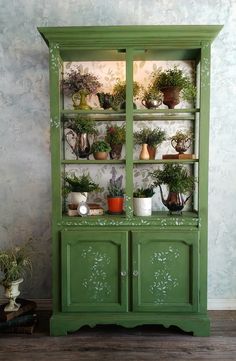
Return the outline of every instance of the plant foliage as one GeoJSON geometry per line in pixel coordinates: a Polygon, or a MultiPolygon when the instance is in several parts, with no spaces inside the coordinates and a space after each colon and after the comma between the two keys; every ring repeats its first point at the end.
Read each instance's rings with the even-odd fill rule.
{"type": "Polygon", "coordinates": [[[125,143],[125,134],[126,136],[125,130],[125,126],[111,125],[113,126],[107,126],[106,131],[105,141],[110,144],[112,145],[123,144],[125,143]]]}
{"type": "Polygon", "coordinates": [[[65,126],[71,129],[77,133],[78,134],[84,134],[84,133],[93,135],[97,135],[98,133],[97,129],[96,128],[96,124],[94,120],[84,117],[79,116],[75,119],[73,119],[68,122],[65,123],[65,126]]]}
{"type": "Polygon", "coordinates": [[[182,165],[176,164],[165,164],[163,168],[164,169],[159,169],[155,170],[152,172],[150,174],[154,180],[154,186],[158,186],[162,184],[166,184],[168,187],[170,192],[174,192],[185,193],[193,190],[194,189],[195,181],[194,177],[188,174],[187,170],[182,165]]]}
{"type": "Polygon", "coordinates": [[[123,175],[120,175],[120,176],[116,178],[116,173],[115,167],[112,167],[112,177],[109,181],[108,188],[108,197],[123,197],[124,195],[124,190],[122,186],[123,179],[123,175]]]}
{"type": "Polygon", "coordinates": [[[99,140],[97,141],[92,144],[91,151],[92,153],[103,152],[110,152],[111,150],[111,149],[110,145],[106,142],[102,140],[99,140]]]}
{"type": "Polygon", "coordinates": [[[67,74],[67,78],[63,80],[62,81],[62,86],[66,95],[70,95],[82,90],[86,92],[88,94],[96,94],[98,90],[102,85],[94,74],[88,72],[82,73],[82,69],[78,66],[74,69],[71,69],[67,74]]]}
{"type": "Polygon", "coordinates": [[[65,177],[65,189],[66,193],[73,192],[78,192],[82,193],[87,192],[99,191],[100,189],[99,185],[92,180],[89,174],[82,174],[82,175],[78,177],[74,174],[74,175],[67,174],[65,177]]]}
{"type": "Polygon", "coordinates": [[[8,287],[12,281],[15,281],[24,276],[27,270],[32,271],[32,262],[31,258],[32,254],[32,250],[31,239],[22,245],[17,245],[13,247],[6,250],[0,250],[0,270],[3,274],[3,278],[0,282],[4,287],[8,287]]]}
{"type": "Polygon", "coordinates": [[[149,146],[156,147],[160,144],[165,140],[166,140],[166,132],[157,127],[158,128],[156,128],[152,130],[149,128],[144,128],[139,131],[134,133],[134,137],[135,143],[140,145],[143,144],[148,144],[149,146]]]}
{"type": "Polygon", "coordinates": [[[152,185],[146,188],[139,188],[133,192],[133,197],[136,198],[151,198],[155,193],[153,189],[155,187],[152,185]]]}

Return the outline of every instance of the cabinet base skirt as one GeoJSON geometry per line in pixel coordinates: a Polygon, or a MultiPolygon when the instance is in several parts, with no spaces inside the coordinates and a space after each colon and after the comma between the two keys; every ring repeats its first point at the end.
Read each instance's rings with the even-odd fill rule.
{"type": "Polygon", "coordinates": [[[103,325],[110,324],[122,326],[128,328],[130,328],[138,326],[151,324],[162,325],[166,328],[172,326],[176,326],[186,332],[190,332],[195,336],[210,336],[210,321],[207,314],[180,314],[175,313],[170,315],[153,313],[147,314],[121,314],[123,315],[115,314],[109,314],[105,313],[95,314],[61,313],[57,313],[52,316],[50,320],[50,332],[51,336],[60,336],[67,335],[68,332],[74,332],[78,330],[83,326],[95,327],[97,325],[103,325]]]}

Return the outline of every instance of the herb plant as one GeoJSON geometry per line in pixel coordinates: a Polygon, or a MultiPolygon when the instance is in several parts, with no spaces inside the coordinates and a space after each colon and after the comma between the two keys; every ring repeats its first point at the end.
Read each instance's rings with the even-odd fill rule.
{"type": "Polygon", "coordinates": [[[112,167],[112,177],[109,181],[108,190],[108,197],[123,197],[124,195],[124,190],[122,186],[123,176],[124,175],[120,175],[117,179],[116,176],[116,172],[115,167],[112,167]]]}
{"type": "Polygon", "coordinates": [[[139,131],[135,132],[134,135],[135,143],[140,145],[143,144],[147,144],[152,147],[157,147],[157,145],[162,143],[165,139],[166,141],[166,132],[157,127],[158,128],[156,128],[152,130],[149,128],[144,128],[139,131]]]}
{"type": "Polygon", "coordinates": [[[65,126],[73,130],[74,131],[78,134],[84,134],[84,133],[93,135],[97,135],[98,133],[97,129],[96,128],[96,122],[91,119],[84,117],[79,116],[75,119],[65,123],[65,126]]]}
{"type": "Polygon", "coordinates": [[[105,138],[106,142],[112,145],[123,144],[125,143],[125,127],[124,125],[122,126],[115,125],[111,126],[107,126],[106,130],[106,134],[105,138]]]}
{"type": "Polygon", "coordinates": [[[170,192],[186,193],[193,190],[194,188],[195,183],[195,179],[193,176],[189,175],[187,171],[182,165],[176,164],[165,164],[163,168],[164,169],[159,169],[155,170],[152,172],[150,172],[150,174],[154,180],[154,186],[158,186],[162,184],[166,184],[168,187],[170,192]]]}
{"type": "Polygon", "coordinates": [[[31,261],[32,252],[31,239],[22,245],[17,245],[13,247],[6,250],[0,250],[0,270],[3,274],[3,278],[0,282],[4,287],[8,287],[12,282],[17,280],[22,277],[23,277],[27,270],[32,271],[32,259],[31,261]]]}
{"type": "Polygon", "coordinates": [[[99,185],[92,180],[90,175],[88,174],[84,174],[78,177],[74,174],[73,176],[69,174],[67,174],[65,178],[65,189],[67,193],[72,192],[78,192],[83,193],[88,192],[99,191],[100,189],[99,185]]]}
{"type": "Polygon", "coordinates": [[[146,188],[139,188],[133,192],[133,197],[136,198],[150,198],[155,194],[154,189],[153,191],[154,186],[150,186],[146,188]]]}
{"type": "Polygon", "coordinates": [[[92,153],[103,152],[110,152],[111,150],[111,149],[110,145],[106,142],[102,140],[99,140],[97,141],[92,144],[91,151],[92,153]]]}
{"type": "MultiPolygon", "coordinates": [[[[126,100],[126,82],[118,79],[113,89],[113,101],[115,105],[118,105],[122,103],[126,100]]],[[[133,95],[134,99],[139,93],[141,89],[141,87],[138,83],[134,81],[133,84],[133,95]]]]}

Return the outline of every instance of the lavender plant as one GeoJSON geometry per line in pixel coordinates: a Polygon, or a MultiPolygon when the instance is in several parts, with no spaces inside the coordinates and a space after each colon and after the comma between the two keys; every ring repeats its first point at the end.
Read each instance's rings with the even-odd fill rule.
{"type": "Polygon", "coordinates": [[[123,197],[124,195],[124,190],[122,187],[123,175],[120,175],[117,179],[116,177],[117,171],[116,173],[115,167],[112,167],[112,173],[111,171],[112,177],[109,181],[108,190],[108,197],[123,197]]]}
{"type": "Polygon", "coordinates": [[[86,92],[88,94],[96,94],[98,90],[102,85],[99,81],[97,77],[97,76],[87,72],[83,74],[81,69],[78,65],[75,69],[71,69],[69,73],[67,74],[67,78],[62,80],[62,86],[64,91],[66,95],[71,95],[77,92],[82,90],[86,92]]]}

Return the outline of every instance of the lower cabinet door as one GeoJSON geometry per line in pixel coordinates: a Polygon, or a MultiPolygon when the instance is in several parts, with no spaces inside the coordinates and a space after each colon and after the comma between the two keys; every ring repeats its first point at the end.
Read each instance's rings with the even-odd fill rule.
{"type": "Polygon", "coordinates": [[[198,232],[172,232],[158,231],[156,232],[132,232],[132,246],[133,251],[132,258],[133,300],[133,311],[159,311],[171,311],[176,312],[187,311],[192,312],[198,310],[198,250],[199,236],[198,232]]]}
{"type": "Polygon", "coordinates": [[[61,231],[61,257],[62,265],[61,269],[62,287],[62,311],[105,312],[123,312],[128,310],[128,232],[97,231],[61,231]]]}

